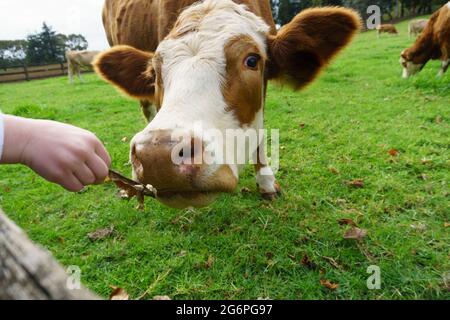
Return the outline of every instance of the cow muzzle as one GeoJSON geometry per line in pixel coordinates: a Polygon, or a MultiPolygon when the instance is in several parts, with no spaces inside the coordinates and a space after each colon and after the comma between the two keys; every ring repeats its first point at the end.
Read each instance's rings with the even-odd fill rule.
{"type": "Polygon", "coordinates": [[[176,208],[197,207],[203,207],[212,203],[220,193],[232,192],[236,189],[238,181],[230,166],[222,164],[207,164],[204,160],[205,145],[202,139],[185,135],[176,134],[173,130],[160,130],[148,131],[144,130],[133,138],[131,145],[130,159],[133,167],[133,178],[146,185],[150,184],[158,190],[158,200],[166,205],[176,208]]]}

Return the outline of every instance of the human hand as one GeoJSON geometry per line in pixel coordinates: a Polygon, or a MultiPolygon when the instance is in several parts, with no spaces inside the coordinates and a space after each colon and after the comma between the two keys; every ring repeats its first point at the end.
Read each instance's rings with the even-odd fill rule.
{"type": "Polygon", "coordinates": [[[77,192],[82,190],[86,185],[103,183],[108,174],[111,161],[110,157],[100,140],[92,133],[86,130],[73,126],[53,121],[28,119],[4,115],[4,125],[5,129],[3,154],[1,163],[20,163],[26,165],[47,180],[58,184],[70,191],[77,192]]]}

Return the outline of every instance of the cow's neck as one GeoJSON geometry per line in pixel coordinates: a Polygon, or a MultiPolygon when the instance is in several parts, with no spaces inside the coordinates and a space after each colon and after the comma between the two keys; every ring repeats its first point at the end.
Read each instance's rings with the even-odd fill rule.
{"type": "Polygon", "coordinates": [[[425,34],[419,38],[417,42],[412,48],[410,53],[412,60],[415,64],[423,64],[427,63],[430,59],[437,59],[439,55],[439,48],[435,44],[432,38],[432,35],[425,34]]]}

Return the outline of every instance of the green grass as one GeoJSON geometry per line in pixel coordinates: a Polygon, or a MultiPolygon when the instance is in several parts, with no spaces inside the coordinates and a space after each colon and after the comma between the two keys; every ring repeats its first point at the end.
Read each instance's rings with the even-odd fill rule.
{"type": "MultiPolygon", "coordinates": [[[[318,81],[299,94],[277,87],[271,87],[268,94],[266,123],[269,128],[281,129],[281,168],[277,176],[284,190],[283,198],[273,203],[261,201],[257,192],[252,168],[248,167],[241,179],[240,188],[247,187],[254,192],[224,195],[210,208],[192,211],[177,211],[148,200],[146,213],[135,210],[136,202],[119,200],[114,185],[93,186],[78,194],[71,194],[41,179],[28,169],[20,166],[4,166],[0,168],[0,205],[34,240],[49,249],[62,264],[81,266],[84,285],[106,297],[112,285],[124,287],[134,299],[153,286],[146,298],[166,294],[175,299],[250,299],[262,297],[277,299],[450,299],[442,278],[449,277],[449,229],[443,225],[449,221],[449,164],[450,75],[436,80],[439,62],[430,63],[416,78],[403,81],[398,61],[400,51],[411,43],[407,36],[406,23],[401,23],[399,38],[385,35],[378,41],[374,32],[363,33],[326,71],[318,81]],[[346,229],[337,223],[341,218],[351,218],[369,233],[360,244],[343,238],[346,229]],[[382,290],[368,290],[366,268],[376,264],[381,268],[382,290]],[[112,237],[96,242],[89,241],[87,233],[114,224],[116,230],[112,237]],[[319,284],[322,278],[340,284],[339,288],[333,292],[319,284]],[[366,187],[360,189],[349,188],[345,182],[363,178],[366,187]],[[305,253],[318,266],[309,270],[300,262],[305,253]],[[390,149],[400,150],[398,158],[388,155],[390,149]],[[333,267],[325,257],[332,257],[340,267],[333,267]]],[[[113,159],[113,167],[128,174],[128,142],[121,141],[124,136],[129,138],[146,126],[137,103],[125,98],[93,75],[88,75],[87,83],[70,86],[65,78],[59,78],[0,86],[0,106],[4,112],[23,116],[60,120],[92,130],[104,141],[113,159]]]]}

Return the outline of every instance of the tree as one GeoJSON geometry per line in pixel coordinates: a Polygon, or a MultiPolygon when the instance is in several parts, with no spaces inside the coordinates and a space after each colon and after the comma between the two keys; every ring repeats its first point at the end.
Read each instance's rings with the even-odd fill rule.
{"type": "Polygon", "coordinates": [[[60,62],[64,60],[64,56],[65,50],[64,44],[60,41],[55,31],[44,22],[43,24],[42,31],[38,33],[29,35],[27,38],[28,45],[27,50],[27,62],[31,64],[50,63],[60,62]]]}
{"type": "Polygon", "coordinates": [[[25,40],[5,40],[0,42],[0,68],[4,69],[5,68],[19,65],[23,64],[26,57],[26,50],[27,44],[25,40]]]}
{"type": "Polygon", "coordinates": [[[84,36],[77,34],[71,34],[67,36],[63,34],[58,34],[58,36],[59,40],[64,47],[66,51],[69,50],[76,50],[74,51],[86,50],[88,47],[88,41],[86,40],[84,36]]]}
{"type": "Polygon", "coordinates": [[[26,60],[30,64],[56,63],[65,61],[65,52],[68,50],[84,50],[88,48],[88,42],[84,36],[76,34],[65,35],[63,34],[58,34],[49,26],[44,21],[41,32],[30,34],[27,38],[26,60]]]}

